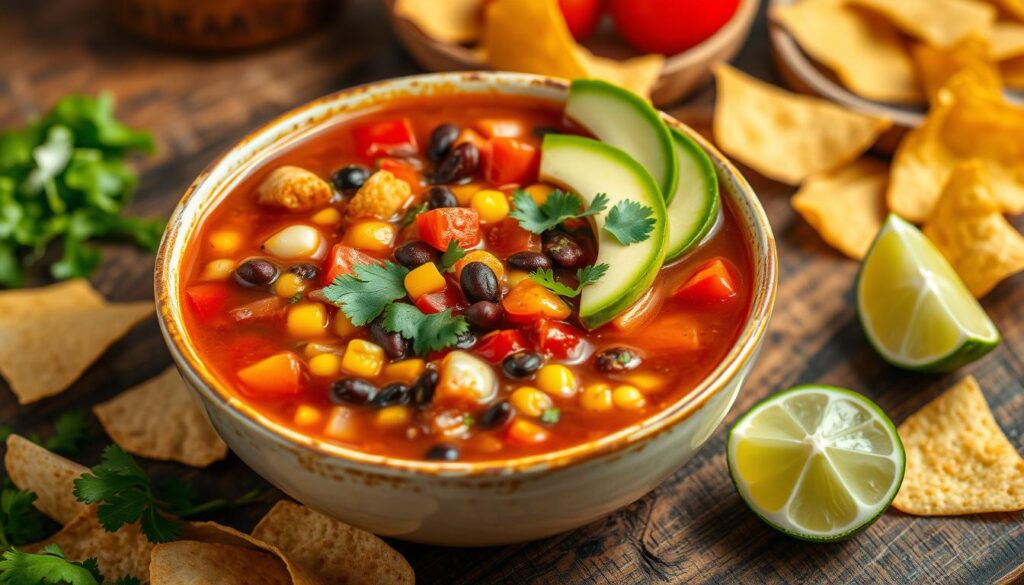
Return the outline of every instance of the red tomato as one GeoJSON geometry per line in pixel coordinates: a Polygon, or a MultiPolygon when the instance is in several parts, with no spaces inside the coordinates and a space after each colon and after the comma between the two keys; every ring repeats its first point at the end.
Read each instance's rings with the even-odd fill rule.
{"type": "Polygon", "coordinates": [[[413,188],[414,192],[418,191],[422,185],[422,174],[414,167],[410,164],[400,159],[387,158],[383,158],[378,161],[378,169],[389,171],[397,178],[406,182],[413,188]]]}
{"type": "Polygon", "coordinates": [[[480,220],[479,215],[475,210],[467,208],[441,208],[422,213],[416,217],[420,238],[440,251],[445,251],[450,241],[454,239],[464,250],[477,245],[481,240],[480,220]]]}
{"type": "Polygon", "coordinates": [[[185,291],[185,295],[192,310],[197,318],[204,321],[214,318],[223,312],[226,307],[230,290],[226,284],[216,283],[190,285],[185,291]]]}
{"type": "Polygon", "coordinates": [[[479,356],[491,362],[499,362],[509,355],[516,352],[529,348],[530,344],[523,333],[519,330],[500,330],[487,335],[481,339],[473,350],[479,356]]]}
{"type": "Polygon", "coordinates": [[[440,313],[448,309],[453,309],[453,313],[460,313],[466,306],[465,300],[461,294],[458,284],[451,279],[446,277],[447,285],[444,290],[436,292],[423,294],[415,301],[415,305],[422,312],[426,314],[440,313]]]}
{"type": "Polygon", "coordinates": [[[687,49],[707,39],[728,22],[736,11],[739,0],[611,0],[610,11],[619,33],[631,46],[642,52],[672,55],[687,49]]]}
{"type": "Polygon", "coordinates": [[[366,123],[357,126],[352,130],[357,150],[360,154],[370,157],[382,155],[407,154],[413,154],[417,151],[415,135],[409,120],[405,118],[366,123]]]}
{"type": "Polygon", "coordinates": [[[513,218],[505,218],[489,228],[486,236],[488,249],[500,256],[506,256],[523,251],[533,251],[538,252],[542,249],[539,236],[522,228],[517,220],[513,218]]]}
{"type": "Polygon", "coordinates": [[[537,323],[534,333],[537,344],[537,350],[555,359],[562,360],[577,357],[583,347],[582,335],[579,330],[568,324],[556,321],[542,320],[537,323]]]}
{"type": "Polygon", "coordinates": [[[716,303],[731,299],[738,294],[734,276],[736,269],[729,261],[722,257],[718,257],[702,264],[693,275],[689,277],[683,285],[673,293],[673,298],[695,303],[716,303]]]}
{"type": "Polygon", "coordinates": [[[354,267],[360,265],[381,264],[381,261],[358,250],[349,246],[342,244],[335,244],[332,248],[326,260],[326,263],[322,272],[322,282],[325,286],[331,284],[337,276],[352,274],[354,267]]]}
{"type": "Polygon", "coordinates": [[[493,184],[501,186],[515,184],[524,184],[536,181],[540,160],[540,151],[532,145],[513,138],[501,137],[494,137],[489,140],[489,154],[485,159],[484,171],[486,179],[493,184]]]}
{"type": "Polygon", "coordinates": [[[577,41],[582,41],[591,35],[599,22],[602,11],[602,0],[559,0],[559,6],[571,33],[577,41]]]}

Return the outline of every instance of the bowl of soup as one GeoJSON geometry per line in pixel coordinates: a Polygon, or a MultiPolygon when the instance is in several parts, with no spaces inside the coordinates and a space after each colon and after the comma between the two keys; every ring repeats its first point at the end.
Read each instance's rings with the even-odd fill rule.
{"type": "Polygon", "coordinates": [[[210,165],[189,188],[170,221],[157,260],[155,283],[161,328],[176,365],[226,442],[255,471],[305,505],[381,535],[441,545],[484,546],[541,538],[586,524],[640,498],[685,463],[720,425],[753,365],[775,300],[778,261],[770,226],[751,187],[728,161],[694,131],[630,95],[596,82],[570,82],[524,74],[475,72],[424,75],[373,83],[330,95],[289,112],[250,135],[210,165]]]}

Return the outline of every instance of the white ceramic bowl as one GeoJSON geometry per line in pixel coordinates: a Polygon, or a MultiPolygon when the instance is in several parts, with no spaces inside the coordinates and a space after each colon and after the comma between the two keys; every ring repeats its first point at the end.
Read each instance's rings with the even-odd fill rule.
{"type": "Polygon", "coordinates": [[[159,319],[165,340],[186,382],[200,398],[219,434],[250,467],[295,499],[312,508],[378,534],[424,543],[461,546],[496,545],[545,537],[589,523],[642,497],[687,461],[722,422],[756,358],[773,305],[777,284],[776,247],[766,216],[749,184],[722,155],[693,131],[666,116],[668,122],[688,132],[708,150],[719,174],[723,196],[732,203],[754,260],[753,299],[750,313],[737,343],[710,376],[673,405],[641,422],[598,440],[570,448],[517,459],[486,462],[437,462],[404,460],[360,452],[305,436],[274,422],[236,397],[207,367],[191,341],[182,321],[179,271],[186,248],[207,213],[245,176],[270,157],[335,120],[356,115],[397,95],[446,92],[534,96],[559,102],[566,99],[568,84],[562,80],[522,74],[473,72],[423,75],[374,83],[327,96],[290,112],[253,133],[208,167],[189,188],[171,219],[158,254],[155,279],[159,319]]]}

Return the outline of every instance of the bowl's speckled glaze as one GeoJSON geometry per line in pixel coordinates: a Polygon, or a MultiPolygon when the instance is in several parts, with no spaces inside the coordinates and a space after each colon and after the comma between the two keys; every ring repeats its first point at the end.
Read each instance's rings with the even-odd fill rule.
{"type": "Polygon", "coordinates": [[[673,405],[636,424],[594,441],[552,452],[515,459],[478,462],[439,462],[406,460],[365,453],[311,438],[275,423],[235,396],[204,364],[182,323],[178,271],[186,248],[206,214],[243,177],[273,155],[335,121],[352,116],[399,95],[461,93],[526,95],[560,102],[566,99],[568,84],[562,80],[522,74],[473,72],[423,75],[374,83],[330,95],[291,111],[252,134],[214,162],[194,181],[172,216],[157,257],[155,283],[160,326],[179,371],[201,401],[222,438],[255,471],[307,506],[378,534],[425,543],[461,546],[487,546],[541,538],[584,525],[640,498],[686,462],[717,428],[733,403],[757,356],[773,306],[778,279],[775,241],[763,209],[748,183],[722,155],[692,130],[665,115],[666,121],[693,136],[712,156],[722,187],[722,195],[732,203],[752,254],[754,271],[752,308],[737,343],[710,376],[673,405]]]}

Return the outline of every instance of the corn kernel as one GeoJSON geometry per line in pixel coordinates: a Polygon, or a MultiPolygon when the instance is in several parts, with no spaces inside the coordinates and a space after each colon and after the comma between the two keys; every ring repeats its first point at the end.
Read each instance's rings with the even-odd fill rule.
{"type": "Polygon", "coordinates": [[[564,398],[571,398],[576,392],[576,380],[574,375],[570,369],[564,365],[554,364],[544,365],[537,373],[536,382],[539,389],[550,395],[554,395],[564,398]]]}
{"type": "Polygon", "coordinates": [[[289,307],[286,324],[287,331],[292,337],[304,339],[314,338],[324,335],[327,322],[327,311],[322,303],[300,303],[289,307]]]}
{"type": "Polygon", "coordinates": [[[347,441],[351,441],[357,439],[359,435],[359,420],[354,411],[348,407],[340,406],[336,406],[332,411],[324,432],[328,436],[335,439],[347,441]]]}
{"type": "Polygon", "coordinates": [[[503,278],[505,272],[503,262],[497,258],[494,254],[483,250],[473,250],[466,253],[464,257],[457,261],[454,266],[456,279],[461,278],[461,273],[464,267],[470,263],[475,262],[483,263],[491,269],[499,280],[503,278]]]}
{"type": "Polygon", "coordinates": [[[310,426],[320,421],[322,414],[317,408],[304,404],[298,406],[295,412],[294,419],[295,424],[302,426],[310,426]]]}
{"type": "Polygon", "coordinates": [[[211,234],[209,238],[209,243],[211,247],[215,252],[225,254],[231,254],[237,252],[240,248],[242,244],[242,236],[239,232],[232,230],[219,230],[211,234]]]}
{"type": "Polygon", "coordinates": [[[352,339],[348,344],[341,365],[342,370],[350,374],[367,378],[376,377],[381,371],[384,360],[384,349],[371,342],[360,339],[352,339]]]}
{"type": "Polygon", "coordinates": [[[421,359],[406,359],[389,364],[384,367],[383,375],[389,382],[393,381],[411,383],[421,376],[425,368],[425,362],[421,359]]]}
{"type": "Polygon", "coordinates": [[[218,259],[207,263],[200,278],[205,281],[211,281],[224,280],[230,277],[235,268],[235,261],[228,259],[218,259]]]}
{"type": "Polygon", "coordinates": [[[306,287],[306,281],[295,274],[289,272],[280,275],[274,284],[274,293],[279,297],[289,299],[293,298],[298,294],[304,291],[306,287]]]}
{"type": "Polygon", "coordinates": [[[479,183],[471,183],[464,185],[454,185],[449,187],[455,195],[460,206],[469,206],[473,196],[484,187],[479,183]]]}
{"type": "Polygon", "coordinates": [[[511,394],[510,400],[517,412],[527,416],[538,417],[546,410],[553,406],[552,398],[536,388],[530,387],[520,387],[511,394]]]}
{"type": "Polygon", "coordinates": [[[393,405],[382,409],[377,412],[375,417],[375,421],[378,426],[386,428],[393,428],[406,425],[411,419],[411,414],[408,406],[398,405],[393,405]]]}
{"type": "Polygon", "coordinates": [[[645,405],[645,399],[642,393],[635,386],[627,385],[621,385],[612,390],[612,399],[615,406],[621,410],[634,411],[642,409],[645,405]]]}
{"type": "Polygon", "coordinates": [[[538,183],[528,186],[525,190],[531,197],[537,205],[542,205],[546,202],[549,195],[553,192],[554,188],[548,184],[538,183]]]}
{"type": "Polygon", "coordinates": [[[326,378],[335,377],[340,373],[341,361],[340,357],[331,353],[322,353],[311,358],[308,363],[310,373],[315,376],[326,378]]]}
{"type": "Polygon", "coordinates": [[[431,262],[427,262],[414,269],[407,274],[404,279],[404,285],[410,297],[414,300],[425,294],[441,291],[446,288],[447,283],[443,276],[438,270],[435,264],[431,262]]]}
{"type": "Polygon", "coordinates": [[[664,377],[645,372],[635,372],[625,377],[630,383],[645,392],[650,392],[658,390],[664,387],[666,383],[666,379],[664,377]]]}
{"type": "Polygon", "coordinates": [[[601,383],[597,383],[586,386],[579,395],[580,406],[585,410],[591,412],[609,412],[613,407],[612,391],[609,385],[601,383]]]}
{"type": "Polygon", "coordinates": [[[328,207],[321,210],[312,216],[311,221],[316,224],[326,226],[331,226],[336,225],[341,222],[342,217],[341,213],[334,207],[328,207]]]}
{"type": "Polygon", "coordinates": [[[359,327],[355,326],[343,311],[340,310],[335,313],[334,317],[333,326],[334,332],[338,337],[345,338],[349,336],[360,329],[359,327]]]}
{"type": "Polygon", "coordinates": [[[329,343],[317,342],[311,342],[305,345],[303,352],[307,358],[312,358],[322,354],[334,354],[340,356],[345,350],[329,343]]]}
{"type": "Polygon", "coordinates": [[[495,223],[503,219],[508,216],[510,209],[507,196],[500,191],[487,189],[476,192],[472,197],[470,203],[470,207],[478,212],[482,223],[495,223]]]}
{"type": "Polygon", "coordinates": [[[525,271],[513,269],[509,271],[508,276],[508,283],[510,287],[514,287],[524,280],[529,278],[529,274],[525,271]]]}
{"type": "Polygon", "coordinates": [[[396,228],[387,222],[377,221],[364,221],[350,227],[347,231],[344,238],[345,243],[355,248],[366,251],[383,252],[390,251],[394,243],[396,228]]]}

